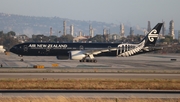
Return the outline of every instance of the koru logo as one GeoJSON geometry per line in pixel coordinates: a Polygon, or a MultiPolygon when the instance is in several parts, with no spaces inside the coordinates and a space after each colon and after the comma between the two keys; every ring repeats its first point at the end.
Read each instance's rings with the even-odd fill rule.
{"type": "Polygon", "coordinates": [[[150,42],[154,42],[153,41],[155,40],[153,39],[158,37],[157,31],[158,30],[154,29],[149,33],[148,38],[150,42]]]}

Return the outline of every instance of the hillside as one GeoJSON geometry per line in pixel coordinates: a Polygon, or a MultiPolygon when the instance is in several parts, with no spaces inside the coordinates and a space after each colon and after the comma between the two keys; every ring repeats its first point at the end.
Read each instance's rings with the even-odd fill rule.
{"type": "MultiPolygon", "coordinates": [[[[82,31],[85,35],[89,35],[89,24],[91,24],[94,30],[94,34],[101,34],[103,33],[103,29],[105,28],[109,30],[110,28],[110,33],[114,34],[119,34],[120,30],[120,25],[94,21],[89,21],[73,20],[64,18],[56,17],[41,17],[27,16],[10,14],[0,13],[0,31],[7,32],[12,31],[16,32],[17,35],[24,34],[28,35],[30,38],[32,34],[40,34],[49,35],[50,27],[52,27],[53,33],[53,35],[57,35],[60,36],[62,33],[63,29],[63,21],[66,20],[66,23],[67,33],[71,32],[69,30],[70,27],[69,27],[72,23],[74,26],[74,34],[78,34],[79,31],[82,31]],[[58,35],[58,31],[62,31],[60,35],[58,35]]],[[[138,30],[135,28],[133,28],[135,34],[143,34],[142,30],[138,30]]],[[[125,25],[125,35],[128,35],[130,27],[125,25]]]]}

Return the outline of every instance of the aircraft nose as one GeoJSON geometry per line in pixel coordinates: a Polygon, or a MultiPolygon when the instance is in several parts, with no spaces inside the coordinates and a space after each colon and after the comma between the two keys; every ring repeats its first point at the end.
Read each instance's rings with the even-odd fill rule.
{"type": "Polygon", "coordinates": [[[14,47],[13,46],[10,50],[10,52],[15,53],[16,53],[16,50],[18,50],[14,47]]]}

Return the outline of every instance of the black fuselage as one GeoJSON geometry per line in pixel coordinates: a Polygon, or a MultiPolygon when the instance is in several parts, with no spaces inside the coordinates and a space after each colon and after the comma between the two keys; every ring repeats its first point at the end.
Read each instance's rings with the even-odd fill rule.
{"type": "MultiPolygon", "coordinates": [[[[45,43],[41,42],[37,43],[33,42],[35,43],[25,43],[16,45],[12,48],[9,50],[12,52],[19,55],[28,56],[69,56],[69,51],[82,50],[82,51],[91,50],[107,49],[112,48],[117,48],[120,43],[45,43]]],[[[117,51],[110,51],[112,52],[107,52],[98,54],[97,56],[116,56],[117,51]]]]}

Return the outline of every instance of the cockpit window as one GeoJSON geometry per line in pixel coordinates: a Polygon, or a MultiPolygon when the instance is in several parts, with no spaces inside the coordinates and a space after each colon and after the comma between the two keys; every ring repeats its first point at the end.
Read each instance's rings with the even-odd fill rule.
{"type": "Polygon", "coordinates": [[[17,48],[17,46],[12,47],[15,48],[17,48]]]}

